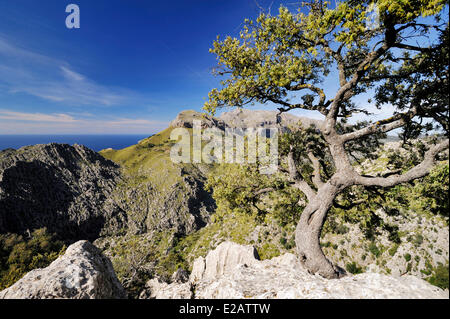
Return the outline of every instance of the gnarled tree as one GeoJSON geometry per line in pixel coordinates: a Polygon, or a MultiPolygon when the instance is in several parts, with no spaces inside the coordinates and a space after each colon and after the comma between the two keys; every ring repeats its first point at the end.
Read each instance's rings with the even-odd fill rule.
{"type": "Polygon", "coordinates": [[[290,185],[299,189],[306,195],[308,202],[300,218],[296,231],[296,248],[301,261],[309,271],[330,278],[340,277],[339,272],[325,257],[320,247],[319,238],[327,214],[337,195],[350,186],[390,187],[425,176],[433,166],[437,156],[449,146],[448,131],[449,99],[445,91],[448,85],[448,23],[446,13],[448,0],[390,0],[339,2],[334,8],[326,2],[318,1],[305,2],[295,14],[282,6],[277,17],[262,12],[255,22],[247,19],[239,38],[218,38],[211,50],[218,58],[217,75],[224,76],[221,89],[212,89],[204,108],[213,113],[220,107],[229,106],[241,107],[254,102],[275,104],[280,113],[296,109],[315,110],[325,116],[320,131],[334,168],[331,177],[324,173],[323,161],[319,161],[312,151],[305,150],[305,154],[314,170],[311,181],[306,181],[299,173],[293,145],[287,155],[290,185]],[[401,128],[404,143],[432,129],[434,133],[441,133],[441,137],[430,141],[421,163],[405,172],[384,176],[362,176],[353,168],[348,148],[371,136],[401,128]],[[369,114],[371,99],[379,109],[396,107],[393,115],[383,120],[368,123],[356,129],[348,130],[342,124],[357,113],[369,114]],[[354,98],[371,95],[366,105],[354,98]]]}

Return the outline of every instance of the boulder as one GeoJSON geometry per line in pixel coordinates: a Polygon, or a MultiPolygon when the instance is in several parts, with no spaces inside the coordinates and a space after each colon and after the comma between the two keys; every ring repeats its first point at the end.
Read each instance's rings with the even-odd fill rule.
{"type": "Polygon", "coordinates": [[[111,263],[109,259],[102,255],[99,249],[87,241],[79,241],[69,246],[65,253],[44,269],[36,269],[28,273],[21,279],[10,287],[0,292],[0,299],[118,299],[127,298],[126,293],[116,276],[111,263]]]}
{"type": "Polygon", "coordinates": [[[192,287],[190,283],[177,283],[177,282],[170,284],[163,282],[161,282],[156,278],[149,280],[146,284],[145,289],[138,298],[143,299],[191,299],[193,295],[191,288],[192,287]]]}
{"type": "Polygon", "coordinates": [[[171,278],[172,282],[181,283],[183,283],[188,282],[189,278],[189,276],[188,272],[181,268],[179,268],[172,276],[171,278]]]}
{"type": "Polygon", "coordinates": [[[251,265],[260,258],[255,247],[248,245],[241,245],[231,242],[223,242],[214,250],[209,253],[204,260],[201,256],[195,261],[191,275],[190,282],[197,282],[201,280],[208,281],[217,279],[235,269],[239,264],[251,265]]]}

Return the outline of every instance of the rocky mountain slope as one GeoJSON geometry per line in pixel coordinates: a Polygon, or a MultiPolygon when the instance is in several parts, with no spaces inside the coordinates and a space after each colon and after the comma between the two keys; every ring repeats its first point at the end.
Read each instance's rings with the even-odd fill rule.
{"type": "Polygon", "coordinates": [[[106,159],[95,152],[81,145],[48,144],[25,147],[18,150],[8,150],[0,152],[0,233],[23,233],[29,230],[45,227],[52,233],[56,233],[63,239],[69,240],[86,239],[92,240],[102,235],[115,233],[126,224],[127,217],[124,211],[110,198],[120,178],[120,170],[118,165],[106,159]]]}
{"type": "Polygon", "coordinates": [[[183,165],[173,163],[170,158],[170,147],[174,144],[170,139],[170,133],[174,127],[170,127],[161,132],[141,141],[137,144],[121,150],[104,150],[99,153],[105,157],[117,163],[122,167],[123,181],[118,187],[114,196],[130,218],[130,229],[137,234],[155,230],[166,230],[171,229],[182,235],[190,233],[204,226],[207,222],[210,214],[214,212],[215,205],[209,193],[204,190],[203,185],[205,181],[207,167],[200,165],[183,165]]]}
{"type": "Polygon", "coordinates": [[[187,282],[161,283],[156,278],[146,283],[146,290],[141,294],[141,298],[158,298],[187,299],[191,298],[206,299],[254,298],[259,299],[279,298],[284,299],[410,299],[445,299],[450,298],[448,292],[434,286],[414,276],[388,276],[376,273],[369,273],[347,276],[341,279],[328,280],[316,275],[310,275],[301,265],[295,255],[287,254],[271,259],[262,261],[258,260],[258,252],[251,246],[244,246],[229,242],[224,242],[208,254],[205,259],[201,257],[195,261],[191,275],[187,282]]]}

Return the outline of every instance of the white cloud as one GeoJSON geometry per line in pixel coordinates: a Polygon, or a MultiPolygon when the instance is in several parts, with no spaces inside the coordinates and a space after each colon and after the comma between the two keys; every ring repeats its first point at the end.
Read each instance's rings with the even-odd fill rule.
{"type": "Polygon", "coordinates": [[[61,71],[62,70],[65,77],[72,81],[81,81],[85,80],[85,77],[80,74],[73,71],[66,67],[62,66],[60,66],[61,71]]]}
{"type": "Polygon", "coordinates": [[[110,106],[136,102],[139,97],[135,92],[126,89],[106,86],[99,84],[85,76],[77,72],[66,62],[28,50],[21,48],[0,36],[0,86],[7,88],[7,92],[11,94],[18,93],[24,93],[38,97],[46,100],[74,105],[83,105],[110,106]]]}
{"type": "Polygon", "coordinates": [[[61,113],[50,113],[52,114],[18,112],[4,109],[0,109],[0,134],[78,134],[81,132],[84,134],[147,134],[160,131],[168,126],[168,122],[149,119],[136,118],[138,119],[128,118],[108,117],[104,119],[97,119],[92,114],[80,113],[73,113],[69,114],[61,113]]]}
{"type": "Polygon", "coordinates": [[[76,121],[72,116],[65,114],[53,114],[31,113],[25,113],[12,111],[8,110],[4,110],[0,109],[0,120],[19,121],[24,121],[52,123],[52,122],[61,123],[72,123],[76,121]]]}

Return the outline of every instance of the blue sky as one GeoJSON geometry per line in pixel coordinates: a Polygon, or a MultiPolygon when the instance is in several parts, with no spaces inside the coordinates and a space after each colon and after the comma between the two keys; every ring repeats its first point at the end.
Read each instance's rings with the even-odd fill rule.
{"type": "MultiPolygon", "coordinates": [[[[202,0],[179,1],[109,0],[15,0],[0,2],[0,134],[151,134],[164,129],[181,110],[192,109],[200,111],[209,91],[218,85],[219,80],[211,74],[211,68],[216,65],[215,56],[208,51],[217,35],[228,35],[237,36],[245,18],[256,18],[260,10],[254,0],[232,0],[224,1],[202,0]],[[78,4],[81,12],[81,29],[67,29],[65,25],[66,14],[65,9],[69,3],[78,4]]],[[[293,1],[276,1],[258,0],[259,5],[268,8],[272,2],[272,11],[276,12],[281,3],[292,7],[293,1]]],[[[297,111],[298,115],[317,116],[306,111],[297,111]]],[[[259,110],[265,107],[255,106],[259,110]]]]}
{"type": "Polygon", "coordinates": [[[212,76],[210,70],[216,63],[215,57],[208,51],[217,35],[237,35],[241,24],[246,17],[257,17],[259,10],[253,0],[216,1],[206,0],[177,1],[111,0],[42,0],[0,1],[0,134],[152,134],[164,128],[182,109],[195,109],[200,111],[209,91],[218,85],[218,80],[212,76]],[[66,14],[65,9],[70,2],[79,5],[81,16],[81,29],[67,29],[65,25],[66,14]]]}

